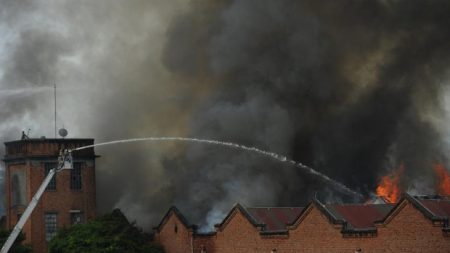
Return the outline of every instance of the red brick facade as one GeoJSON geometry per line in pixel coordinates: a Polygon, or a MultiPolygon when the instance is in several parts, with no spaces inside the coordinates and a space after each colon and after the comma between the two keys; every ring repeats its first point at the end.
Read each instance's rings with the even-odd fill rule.
{"type": "MultiPolygon", "coordinates": [[[[96,215],[95,170],[95,156],[93,148],[73,153],[74,163],[77,163],[81,171],[81,181],[80,189],[71,189],[71,170],[64,170],[56,174],[56,186],[54,190],[47,189],[44,193],[38,204],[23,229],[26,237],[26,243],[31,243],[34,253],[40,253],[47,252],[47,243],[45,235],[45,225],[44,216],[49,213],[56,214],[56,226],[60,228],[70,226],[75,216],[80,216],[81,222],[92,219],[96,215]]],[[[27,139],[5,143],[6,151],[4,161],[6,166],[5,177],[6,217],[6,227],[11,230],[35,193],[45,178],[45,165],[56,163],[60,149],[78,147],[93,144],[93,139],[27,139]]]]}
{"type": "MultiPolygon", "coordinates": [[[[174,208],[170,210],[156,230],[155,239],[164,246],[167,253],[207,253],[268,253],[275,252],[279,253],[310,252],[441,252],[450,252],[450,234],[448,220],[450,212],[450,199],[433,200],[429,203],[407,195],[397,205],[389,207],[382,213],[383,217],[378,220],[372,220],[378,217],[369,217],[372,221],[371,227],[358,227],[357,221],[364,221],[364,217],[359,217],[366,215],[371,207],[362,207],[363,212],[354,214],[353,224],[338,216],[344,212],[339,213],[332,210],[330,205],[324,205],[316,200],[308,205],[291,224],[286,224],[284,231],[265,231],[266,224],[258,223],[258,219],[245,208],[239,205],[235,206],[221,224],[217,225],[215,233],[204,235],[195,232],[195,226],[189,226],[184,217],[174,208]],[[176,223],[182,225],[184,230],[189,232],[180,234],[174,233],[173,228],[176,223]],[[179,220],[185,220],[181,224],[179,220]]],[[[344,207],[351,211],[360,207],[344,207]]]]}
{"type": "Polygon", "coordinates": [[[168,213],[167,218],[163,220],[160,226],[165,227],[156,236],[158,237],[157,240],[160,244],[164,245],[166,252],[191,252],[193,245],[193,236],[194,228],[188,225],[185,221],[182,215],[173,207],[168,213]]]}

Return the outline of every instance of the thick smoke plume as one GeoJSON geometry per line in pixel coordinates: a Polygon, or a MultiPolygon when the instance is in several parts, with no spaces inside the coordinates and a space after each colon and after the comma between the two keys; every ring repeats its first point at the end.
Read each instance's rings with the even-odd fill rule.
{"type": "MultiPolygon", "coordinates": [[[[450,3],[446,1],[383,0],[377,1],[250,0],[144,1],[83,1],[75,4],[69,1],[22,1],[0,0],[0,34],[4,39],[0,44],[1,140],[18,139],[21,130],[31,129],[31,136],[53,135],[51,86],[55,81],[58,86],[59,110],[58,125],[67,127],[71,137],[95,137],[97,142],[116,139],[151,136],[180,136],[206,138],[234,142],[276,152],[307,164],[368,196],[374,191],[381,176],[403,164],[405,168],[401,184],[403,188],[422,193],[434,193],[433,162],[449,165],[449,124],[450,42],[450,3]],[[2,96],[7,90],[14,95],[2,96]],[[24,89],[28,92],[13,92],[24,89]]],[[[316,193],[320,199],[351,200],[318,178],[291,167],[254,154],[197,144],[145,143],[98,148],[98,204],[101,212],[117,206],[146,228],[155,225],[170,205],[177,204],[193,221],[203,225],[217,222],[235,201],[250,205],[302,206],[316,193]]]]}

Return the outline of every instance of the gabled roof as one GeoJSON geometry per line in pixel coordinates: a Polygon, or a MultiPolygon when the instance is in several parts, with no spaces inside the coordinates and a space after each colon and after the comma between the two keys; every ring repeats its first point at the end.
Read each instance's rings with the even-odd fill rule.
{"type": "Polygon", "coordinates": [[[346,229],[364,229],[375,228],[374,223],[379,220],[384,218],[386,214],[395,206],[391,204],[363,204],[365,205],[357,204],[331,204],[325,206],[336,218],[345,222],[347,226],[346,229]]]}
{"type": "Polygon", "coordinates": [[[450,199],[446,198],[439,198],[437,199],[418,199],[418,201],[432,213],[436,218],[438,217],[447,218],[447,220],[450,216],[450,199]]]}
{"type": "Polygon", "coordinates": [[[302,207],[252,207],[247,209],[251,216],[254,217],[257,222],[261,224],[265,224],[264,231],[278,231],[287,230],[287,225],[291,224],[298,218],[301,213],[303,209],[302,207]]]}
{"type": "Polygon", "coordinates": [[[393,207],[393,205],[379,204],[323,204],[315,197],[310,204],[306,207],[298,219],[294,223],[290,229],[295,228],[299,224],[300,220],[307,216],[309,212],[313,208],[317,208],[321,213],[327,217],[330,223],[342,226],[341,232],[345,234],[367,234],[365,233],[373,234],[377,232],[374,223],[388,213],[393,207]]]}
{"type": "MultiPolygon", "coordinates": [[[[341,232],[345,234],[376,234],[377,228],[375,224],[387,223],[409,202],[429,219],[434,222],[439,222],[443,227],[443,232],[450,231],[449,223],[450,213],[450,198],[437,196],[429,197],[414,197],[406,193],[397,204],[324,204],[315,198],[305,207],[251,207],[247,208],[239,204],[235,204],[221,223],[214,226],[222,231],[226,225],[234,216],[239,211],[253,226],[259,230],[260,234],[287,234],[289,230],[294,229],[307,216],[313,208],[317,208],[321,213],[325,215],[332,224],[338,224],[342,226],[341,232]]],[[[159,231],[169,218],[171,214],[176,215],[186,228],[194,229],[195,234],[197,226],[190,224],[187,220],[176,207],[172,206],[168,211],[160,223],[155,229],[159,231]]],[[[210,235],[215,233],[207,233],[204,235],[210,235]]]]}
{"type": "Polygon", "coordinates": [[[402,198],[388,214],[384,218],[376,223],[386,223],[402,209],[405,203],[409,202],[426,217],[432,221],[439,221],[444,222],[447,224],[444,226],[448,227],[448,222],[450,215],[450,199],[440,196],[435,196],[431,197],[427,196],[413,196],[407,193],[405,193],[402,198]]]}
{"type": "Polygon", "coordinates": [[[196,229],[197,226],[189,223],[182,213],[179,210],[179,209],[174,206],[171,206],[169,210],[166,213],[161,221],[157,227],[154,227],[155,230],[160,231],[163,226],[168,220],[172,214],[176,216],[186,228],[191,229],[196,229]]]}
{"type": "Polygon", "coordinates": [[[258,227],[262,227],[266,225],[263,223],[261,223],[252,216],[241,204],[238,203],[233,206],[233,207],[228,213],[226,217],[223,219],[221,223],[217,224],[215,224],[215,227],[220,229],[224,227],[229,221],[232,218],[236,211],[240,211],[244,216],[253,226],[258,227]]]}
{"type": "Polygon", "coordinates": [[[235,206],[231,209],[227,215],[220,224],[216,224],[215,227],[219,229],[223,229],[226,224],[230,221],[236,211],[240,211],[244,216],[254,227],[259,229],[261,234],[287,234],[288,226],[295,222],[303,211],[303,207],[253,207],[247,208],[239,204],[235,204],[235,206]]]}
{"type": "Polygon", "coordinates": [[[336,224],[343,224],[345,221],[337,217],[322,203],[316,198],[314,198],[310,205],[311,207],[315,207],[319,210],[328,218],[331,223],[336,224]]]}

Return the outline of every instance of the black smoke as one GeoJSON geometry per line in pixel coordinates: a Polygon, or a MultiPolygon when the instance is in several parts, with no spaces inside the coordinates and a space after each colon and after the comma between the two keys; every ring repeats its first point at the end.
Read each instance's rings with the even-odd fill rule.
{"type": "MultiPolygon", "coordinates": [[[[387,173],[404,162],[406,169],[403,185],[405,190],[413,186],[413,180],[432,177],[432,163],[441,162],[447,158],[441,128],[433,119],[444,117],[441,96],[445,89],[445,80],[448,76],[450,50],[448,26],[450,5],[444,1],[341,1],[334,3],[319,1],[216,1],[214,5],[207,1],[193,4],[191,11],[175,19],[169,31],[169,40],[163,60],[172,72],[184,77],[203,79],[205,74],[215,81],[213,91],[202,105],[193,113],[190,127],[192,136],[223,139],[260,147],[284,154],[310,165],[368,196],[375,189],[381,174],[387,173]]],[[[196,182],[194,186],[183,184],[182,188],[192,189],[191,198],[182,197],[180,201],[189,207],[198,194],[199,219],[209,210],[211,203],[218,203],[220,210],[243,197],[245,203],[261,205],[301,205],[316,192],[326,199],[333,190],[318,179],[291,168],[248,154],[212,151],[207,147],[198,147],[189,151],[171,167],[186,166],[184,177],[196,182]]]]}
{"type": "MultiPolygon", "coordinates": [[[[0,14],[5,26],[15,31],[16,37],[6,46],[8,54],[3,59],[1,88],[43,87],[55,80],[62,86],[60,95],[64,102],[58,124],[65,123],[71,135],[95,137],[97,141],[146,136],[185,136],[230,141],[279,153],[307,164],[369,197],[381,176],[405,164],[402,186],[406,190],[433,191],[433,162],[448,163],[447,105],[450,55],[450,3],[446,1],[385,0],[373,1],[252,0],[182,1],[136,1],[85,1],[80,4],[35,2],[31,5],[22,5],[12,1],[0,1],[0,14]],[[31,17],[44,20],[46,25],[31,25],[26,22],[31,17]]],[[[176,204],[194,221],[200,224],[210,224],[218,221],[234,202],[263,206],[302,206],[315,194],[323,200],[357,201],[324,181],[299,169],[256,154],[197,144],[147,143],[98,148],[98,204],[100,211],[117,206],[146,226],[156,224],[170,205],[176,204]]],[[[22,124],[43,125],[34,130],[44,132],[52,114],[41,110],[52,103],[43,97],[27,96],[20,101],[10,96],[7,108],[1,108],[0,115],[17,125],[1,125],[3,140],[16,139],[22,124]],[[36,118],[22,115],[41,115],[36,118]]]]}

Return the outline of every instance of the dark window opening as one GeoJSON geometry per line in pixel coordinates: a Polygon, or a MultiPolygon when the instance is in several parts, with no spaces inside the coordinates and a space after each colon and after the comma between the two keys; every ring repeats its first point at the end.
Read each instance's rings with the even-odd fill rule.
{"type": "Polygon", "coordinates": [[[12,177],[11,183],[12,187],[12,205],[15,206],[21,203],[22,203],[21,193],[19,189],[20,187],[19,178],[17,174],[14,174],[12,177]]]}
{"type": "Polygon", "coordinates": [[[74,225],[83,223],[83,216],[82,212],[78,210],[73,210],[75,211],[70,211],[71,226],[72,225],[74,225]]]}
{"type": "Polygon", "coordinates": [[[73,190],[81,190],[82,188],[82,179],[81,170],[84,165],[84,163],[83,163],[78,162],[73,164],[73,169],[69,170],[71,171],[71,179],[70,183],[72,191],[73,190]]]}
{"type": "MultiPolygon", "coordinates": [[[[50,171],[51,170],[57,167],[57,163],[53,162],[51,163],[45,163],[45,176],[47,176],[50,171]]],[[[47,190],[56,190],[56,173],[51,180],[49,184],[46,189],[47,190]]]]}
{"type": "Polygon", "coordinates": [[[49,241],[56,235],[57,231],[57,213],[47,213],[44,215],[45,229],[45,238],[48,242],[49,241]]]}

